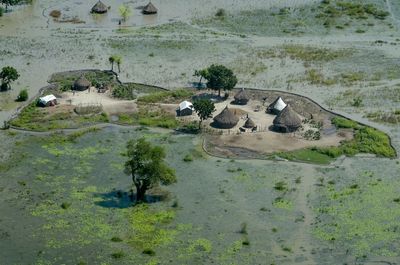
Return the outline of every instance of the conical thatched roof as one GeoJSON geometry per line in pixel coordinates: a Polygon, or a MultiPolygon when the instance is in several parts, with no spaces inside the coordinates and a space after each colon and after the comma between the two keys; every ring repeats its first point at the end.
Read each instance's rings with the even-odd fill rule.
{"type": "Polygon", "coordinates": [[[301,126],[302,122],[299,116],[290,106],[291,105],[287,105],[273,121],[274,126],[278,131],[291,132],[296,130],[301,126]]]}
{"type": "Polygon", "coordinates": [[[92,7],[91,12],[94,13],[100,13],[98,14],[106,13],[108,11],[108,7],[100,0],[92,7]]]}
{"type": "Polygon", "coordinates": [[[88,89],[91,85],[90,81],[87,80],[84,75],[81,75],[74,83],[73,87],[75,90],[79,90],[82,91],[88,89]]]}
{"type": "Polygon", "coordinates": [[[250,118],[248,118],[245,123],[244,126],[246,128],[252,128],[256,127],[256,125],[252,119],[250,118]]]}
{"type": "Polygon", "coordinates": [[[228,129],[233,127],[238,123],[239,119],[227,106],[221,113],[214,117],[214,122],[217,127],[225,129],[228,129]]]}
{"type": "Polygon", "coordinates": [[[156,14],[158,11],[156,7],[150,2],[144,7],[143,8],[142,13],[145,14],[156,14]]]}
{"type": "Polygon", "coordinates": [[[245,105],[249,101],[249,97],[245,90],[244,89],[243,87],[234,97],[236,105],[237,104],[241,104],[245,105]]]}
{"type": "Polygon", "coordinates": [[[282,111],[287,105],[280,96],[277,99],[268,106],[267,111],[275,113],[278,113],[282,111]]]}

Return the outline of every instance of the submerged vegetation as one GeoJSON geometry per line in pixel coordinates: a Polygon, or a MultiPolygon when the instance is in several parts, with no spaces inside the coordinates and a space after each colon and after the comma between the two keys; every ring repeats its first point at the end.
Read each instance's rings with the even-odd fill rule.
{"type": "Polygon", "coordinates": [[[281,36],[287,34],[297,35],[306,34],[320,34],[332,30],[344,31],[348,29],[354,32],[359,31],[365,32],[369,29],[363,25],[367,22],[370,28],[378,24],[385,26],[382,22],[389,16],[389,13],[377,4],[358,1],[324,0],[319,3],[309,4],[302,7],[295,8],[291,7],[277,8],[270,10],[257,10],[241,11],[237,13],[224,14],[223,16],[212,16],[208,18],[194,20],[197,24],[208,27],[214,27],[226,31],[238,34],[247,34],[250,32],[253,34],[262,35],[269,34],[281,36]]]}

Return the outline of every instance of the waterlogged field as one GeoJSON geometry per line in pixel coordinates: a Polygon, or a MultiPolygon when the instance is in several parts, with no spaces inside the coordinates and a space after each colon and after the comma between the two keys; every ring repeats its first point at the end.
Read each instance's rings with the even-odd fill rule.
{"type": "Polygon", "coordinates": [[[2,148],[11,148],[9,155],[1,165],[0,192],[1,205],[0,232],[0,264],[130,264],[134,262],[138,264],[334,264],[344,260],[353,261],[361,257],[367,261],[379,256],[381,260],[393,260],[393,256],[398,256],[396,225],[400,217],[398,206],[398,190],[393,182],[399,173],[400,167],[395,161],[382,159],[371,163],[370,158],[347,158],[342,166],[317,168],[311,165],[263,161],[240,161],[212,158],[202,152],[200,139],[194,136],[174,134],[165,130],[154,131],[116,127],[67,135],[55,134],[47,137],[22,135],[18,133],[2,133],[2,148]],[[158,188],[149,193],[150,204],[134,206],[131,200],[131,179],[123,173],[124,151],[126,140],[143,136],[155,143],[167,146],[167,162],[177,170],[178,182],[172,186],[158,188]]]}

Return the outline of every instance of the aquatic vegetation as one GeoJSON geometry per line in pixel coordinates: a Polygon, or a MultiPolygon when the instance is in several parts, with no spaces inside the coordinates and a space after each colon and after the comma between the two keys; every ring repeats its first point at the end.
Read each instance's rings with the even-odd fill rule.
{"type": "Polygon", "coordinates": [[[398,256],[399,254],[397,245],[400,239],[397,232],[400,215],[400,211],[398,206],[395,201],[397,192],[396,185],[377,179],[366,174],[362,174],[358,176],[357,183],[347,186],[342,187],[338,185],[332,184],[322,188],[322,193],[320,203],[316,210],[319,217],[325,221],[315,227],[314,234],[322,240],[334,242],[343,248],[351,251],[353,255],[360,257],[364,255],[394,256],[398,256]]]}
{"type": "Polygon", "coordinates": [[[175,215],[174,211],[170,210],[155,211],[151,209],[148,205],[143,204],[139,204],[133,208],[128,213],[127,212],[133,235],[128,239],[129,243],[138,248],[147,249],[151,249],[159,246],[173,243],[174,240],[178,232],[176,230],[164,228],[174,219],[175,215]]]}

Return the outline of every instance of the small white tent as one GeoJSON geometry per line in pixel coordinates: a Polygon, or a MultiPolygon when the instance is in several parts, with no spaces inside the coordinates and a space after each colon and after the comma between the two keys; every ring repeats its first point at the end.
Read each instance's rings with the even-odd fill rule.
{"type": "Polygon", "coordinates": [[[53,106],[57,104],[57,98],[52,94],[48,95],[47,95],[43,97],[40,97],[39,100],[40,105],[45,106],[53,106]]]}
{"type": "Polygon", "coordinates": [[[193,111],[193,105],[192,103],[187,101],[184,101],[179,104],[178,115],[181,116],[192,115],[193,111]]]}

